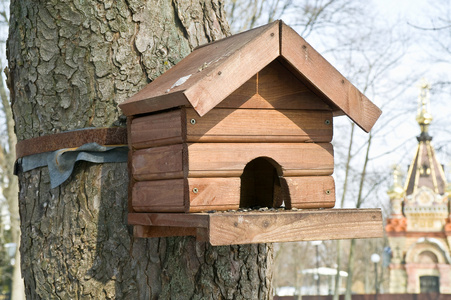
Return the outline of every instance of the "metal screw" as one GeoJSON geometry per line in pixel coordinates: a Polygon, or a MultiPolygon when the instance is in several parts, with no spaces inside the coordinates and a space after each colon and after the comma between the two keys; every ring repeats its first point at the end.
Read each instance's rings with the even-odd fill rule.
{"type": "Polygon", "coordinates": [[[192,125],[196,124],[196,120],[195,119],[191,119],[190,122],[192,125]]]}
{"type": "Polygon", "coordinates": [[[325,192],[328,196],[331,192],[330,190],[326,190],[325,192]]]}
{"type": "Polygon", "coordinates": [[[192,192],[193,190],[193,193],[198,193],[198,189],[197,188],[193,188],[192,192]]]}
{"type": "Polygon", "coordinates": [[[220,71],[219,70],[218,75],[221,75],[223,73],[220,71]]]}
{"type": "Polygon", "coordinates": [[[331,123],[331,121],[329,120],[325,120],[325,122],[324,122],[326,125],[330,125],[331,123]]]}

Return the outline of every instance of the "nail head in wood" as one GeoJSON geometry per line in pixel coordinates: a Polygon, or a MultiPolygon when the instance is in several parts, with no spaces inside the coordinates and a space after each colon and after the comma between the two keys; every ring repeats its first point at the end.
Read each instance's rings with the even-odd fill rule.
{"type": "Polygon", "coordinates": [[[194,125],[196,124],[196,120],[195,119],[191,119],[190,122],[193,126],[194,125]]]}
{"type": "Polygon", "coordinates": [[[198,193],[198,188],[193,188],[192,192],[193,190],[193,193],[198,193]]]}

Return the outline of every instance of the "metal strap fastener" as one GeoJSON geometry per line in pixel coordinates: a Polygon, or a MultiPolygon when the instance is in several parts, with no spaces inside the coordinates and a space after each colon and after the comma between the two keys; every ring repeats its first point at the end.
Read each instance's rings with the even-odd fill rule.
{"type": "Polygon", "coordinates": [[[68,148],[76,148],[88,143],[96,143],[100,145],[127,145],[127,129],[118,127],[116,128],[88,128],[42,136],[21,141],[18,142],[16,146],[16,159],[26,156],[68,148]]]}
{"type": "Polygon", "coordinates": [[[51,184],[51,188],[57,187],[69,178],[73,170],[75,162],[81,160],[96,163],[126,162],[128,157],[127,132],[125,128],[90,128],[71,131],[29,139],[18,142],[16,149],[17,159],[15,169],[15,174],[18,174],[19,170],[26,172],[39,167],[47,166],[49,170],[51,184]]]}

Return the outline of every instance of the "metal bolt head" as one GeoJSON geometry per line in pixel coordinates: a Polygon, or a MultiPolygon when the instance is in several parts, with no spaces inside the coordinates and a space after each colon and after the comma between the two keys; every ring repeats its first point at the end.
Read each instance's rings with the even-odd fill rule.
{"type": "Polygon", "coordinates": [[[329,120],[325,120],[325,122],[324,122],[326,125],[330,125],[331,123],[331,121],[329,120]]]}
{"type": "Polygon", "coordinates": [[[195,119],[191,119],[190,122],[192,125],[196,124],[196,120],[195,119]]]}
{"type": "Polygon", "coordinates": [[[198,189],[197,188],[193,188],[192,192],[193,190],[193,193],[198,193],[198,189]]]}

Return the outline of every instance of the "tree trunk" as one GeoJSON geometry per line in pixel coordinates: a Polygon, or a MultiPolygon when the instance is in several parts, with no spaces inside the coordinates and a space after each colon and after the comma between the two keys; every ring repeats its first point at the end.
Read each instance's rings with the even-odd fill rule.
{"type": "MultiPolygon", "coordinates": [[[[70,179],[59,187],[51,189],[47,167],[19,174],[20,195],[19,199],[22,239],[21,244],[22,266],[27,298],[32,299],[244,299],[269,299],[271,295],[271,279],[272,247],[268,245],[256,245],[213,247],[197,242],[191,237],[184,238],[134,239],[126,223],[127,209],[127,167],[125,163],[96,165],[84,162],[77,164],[70,179]]],[[[16,132],[19,140],[70,130],[91,127],[126,126],[117,105],[169,68],[192,50],[195,46],[224,37],[229,31],[221,0],[184,1],[100,0],[45,1],[13,0],[11,4],[10,34],[8,44],[8,56],[10,68],[10,84],[16,132]]]]}

